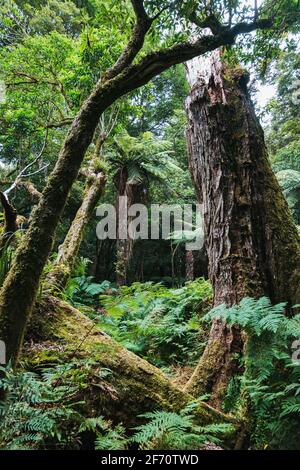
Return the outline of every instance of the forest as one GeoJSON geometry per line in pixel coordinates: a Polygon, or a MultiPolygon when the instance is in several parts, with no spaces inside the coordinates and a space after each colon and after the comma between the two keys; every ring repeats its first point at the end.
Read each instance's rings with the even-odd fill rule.
{"type": "Polygon", "coordinates": [[[136,452],[173,451],[244,451],[300,450],[300,0],[0,0],[0,450],[26,451],[72,450],[136,452]]]}

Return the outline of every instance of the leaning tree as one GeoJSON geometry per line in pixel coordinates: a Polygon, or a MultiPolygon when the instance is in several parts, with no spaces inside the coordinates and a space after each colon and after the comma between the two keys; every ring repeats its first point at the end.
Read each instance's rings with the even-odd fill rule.
{"type": "Polygon", "coordinates": [[[271,28],[273,19],[268,16],[277,15],[281,8],[281,1],[271,3],[266,14],[256,8],[249,14],[249,8],[240,9],[239,2],[231,2],[215,1],[206,6],[206,2],[179,2],[169,3],[161,2],[161,9],[155,12],[156,3],[150,1],[144,4],[143,0],[130,0],[135,16],[135,23],[128,43],[114,65],[104,72],[86,100],[82,104],[71,126],[61,150],[55,167],[50,176],[39,203],[31,217],[29,229],[24,237],[2,288],[0,299],[0,337],[6,342],[8,359],[12,359],[13,364],[17,362],[22,344],[26,325],[32,311],[42,272],[51,250],[55,231],[72,185],[76,179],[86,151],[92,141],[94,132],[101,114],[119,98],[129,92],[147,83],[154,77],[176,64],[181,63],[214,50],[223,45],[233,44],[238,35],[249,33],[257,29],[271,28]],[[158,35],[161,31],[162,43],[170,30],[169,11],[175,16],[174,41],[172,46],[148,53],[144,51],[139,58],[147,35],[151,30],[158,35]],[[185,24],[187,20],[190,25],[197,23],[198,36],[196,40],[178,42],[178,18],[185,24]],[[208,27],[212,33],[205,33],[208,27]]]}
{"type": "Polygon", "coordinates": [[[87,159],[87,165],[81,169],[81,174],[85,177],[86,181],[84,194],[82,202],[71,224],[63,242],[59,247],[57,256],[51,270],[47,276],[46,283],[52,288],[57,289],[61,289],[65,288],[74,267],[86,229],[86,227],[92,216],[96,206],[104,190],[106,184],[105,165],[105,157],[104,146],[115,127],[119,110],[112,109],[108,116],[102,115],[94,134],[93,153],[91,157],[87,159]]]}

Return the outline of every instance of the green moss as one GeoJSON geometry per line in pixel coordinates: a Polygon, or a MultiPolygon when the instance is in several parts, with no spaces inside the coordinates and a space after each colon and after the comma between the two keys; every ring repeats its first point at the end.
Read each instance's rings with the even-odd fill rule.
{"type": "MultiPolygon", "coordinates": [[[[124,348],[105,334],[90,320],[77,310],[60,300],[50,296],[37,307],[32,319],[24,353],[25,358],[29,367],[38,368],[56,363],[64,364],[74,361],[78,362],[78,373],[81,368],[85,367],[86,376],[81,398],[82,402],[82,412],[87,416],[97,416],[101,414],[117,422],[122,421],[129,429],[139,422],[137,416],[144,412],[162,409],[178,411],[194,398],[190,395],[185,393],[170,382],[159,369],[124,348]],[[108,372],[104,379],[101,374],[102,369],[108,372]]],[[[233,420],[203,403],[199,407],[197,414],[200,423],[229,420],[233,420]]]]}
{"type": "Polygon", "coordinates": [[[29,355],[26,355],[25,360],[26,363],[29,368],[41,368],[46,366],[50,366],[55,364],[60,363],[63,358],[64,357],[60,357],[59,350],[55,351],[55,350],[40,349],[42,350],[36,350],[32,351],[29,355]]]}

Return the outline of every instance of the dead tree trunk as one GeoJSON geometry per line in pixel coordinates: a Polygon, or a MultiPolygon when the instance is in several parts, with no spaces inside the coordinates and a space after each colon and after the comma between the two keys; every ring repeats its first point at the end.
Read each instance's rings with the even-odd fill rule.
{"type": "MultiPolygon", "coordinates": [[[[188,76],[192,87],[186,103],[188,122],[187,135],[190,169],[200,202],[203,203],[207,253],[209,262],[209,277],[214,288],[214,305],[224,303],[228,305],[237,303],[245,296],[259,297],[263,295],[269,296],[273,302],[287,301],[291,304],[299,302],[300,286],[300,264],[299,237],[280,187],[271,169],[264,140],[264,134],[256,115],[247,90],[248,74],[239,68],[231,69],[222,63],[219,53],[215,53],[205,65],[205,74],[196,58],[188,66],[188,76]]],[[[197,396],[205,391],[212,393],[212,402],[219,403],[236,366],[234,356],[242,347],[240,332],[215,321],[212,327],[208,344],[200,361],[185,389],[197,396]]]]}

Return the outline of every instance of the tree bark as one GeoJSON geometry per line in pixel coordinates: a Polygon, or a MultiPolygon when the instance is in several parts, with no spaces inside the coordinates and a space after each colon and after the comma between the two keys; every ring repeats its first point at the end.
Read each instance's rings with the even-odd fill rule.
{"type": "MultiPolygon", "coordinates": [[[[76,179],[86,151],[92,140],[95,129],[102,113],[119,98],[129,92],[147,83],[154,77],[172,66],[213,50],[225,44],[233,44],[236,37],[240,34],[248,33],[258,28],[268,28],[272,26],[269,20],[256,20],[250,23],[240,23],[229,29],[223,30],[212,36],[203,36],[192,43],[188,42],[177,44],[170,48],[148,54],[138,64],[131,64],[143,44],[143,36],[141,41],[133,41],[130,47],[125,49],[123,56],[124,60],[118,61],[118,65],[112,73],[108,70],[107,77],[99,81],[90,95],[82,105],[72,124],[62,148],[56,165],[48,180],[39,203],[31,217],[30,226],[17,251],[11,268],[4,283],[0,296],[0,338],[6,343],[7,357],[14,365],[19,357],[27,322],[30,317],[37,293],[42,272],[51,250],[56,229],[70,190],[73,183],[76,179]]],[[[138,23],[140,20],[140,12],[136,13],[138,23]]],[[[142,31],[142,35],[147,33],[147,28],[142,31]]]]}
{"type": "Polygon", "coordinates": [[[186,281],[190,281],[194,280],[194,260],[193,251],[191,250],[186,250],[185,254],[186,270],[186,281]]]}
{"type": "Polygon", "coordinates": [[[12,206],[7,198],[3,192],[0,192],[0,198],[2,206],[4,211],[4,215],[5,221],[3,231],[0,242],[0,251],[9,245],[14,235],[18,228],[17,219],[17,213],[16,209],[12,206]]]}
{"type": "Polygon", "coordinates": [[[122,207],[120,203],[120,197],[126,197],[127,205],[127,212],[132,205],[145,202],[144,193],[144,184],[132,184],[128,183],[128,172],[126,167],[122,167],[115,177],[115,184],[117,191],[116,203],[117,225],[116,257],[116,281],[118,286],[126,285],[129,265],[133,254],[134,241],[130,236],[127,229],[132,218],[126,214],[122,214],[122,207]],[[122,238],[121,233],[127,232],[127,238],[122,238]]]}
{"type": "Polygon", "coordinates": [[[104,239],[106,240],[100,240],[96,239],[96,259],[94,272],[94,276],[97,282],[105,280],[112,280],[115,274],[115,260],[116,248],[115,250],[116,241],[109,238],[104,239]]]}
{"type": "MultiPolygon", "coordinates": [[[[205,75],[200,69],[196,59],[189,65],[188,72],[191,84],[191,91],[186,103],[188,119],[187,137],[189,152],[189,166],[199,199],[203,205],[209,277],[214,289],[214,305],[222,304],[231,305],[237,303],[245,296],[258,297],[266,294],[273,302],[286,301],[291,305],[299,301],[300,293],[300,247],[298,234],[282,192],[270,166],[262,128],[256,116],[247,88],[248,74],[239,68],[230,68],[221,62],[219,52],[211,56],[205,75]]],[[[226,326],[219,321],[214,321],[211,331],[208,344],[193,375],[185,389],[196,396],[208,391],[212,394],[212,403],[220,404],[229,380],[237,367],[234,357],[243,348],[240,331],[226,326]]]]}
{"type": "Polygon", "coordinates": [[[122,197],[127,197],[127,210],[132,204],[131,193],[127,194],[127,168],[122,168],[118,173],[116,177],[115,183],[117,191],[116,200],[117,228],[116,253],[116,281],[118,286],[126,285],[127,281],[127,274],[129,262],[132,250],[132,240],[128,236],[128,215],[123,213],[123,210],[120,201],[122,197]],[[122,237],[127,233],[126,239],[122,237]]]}

